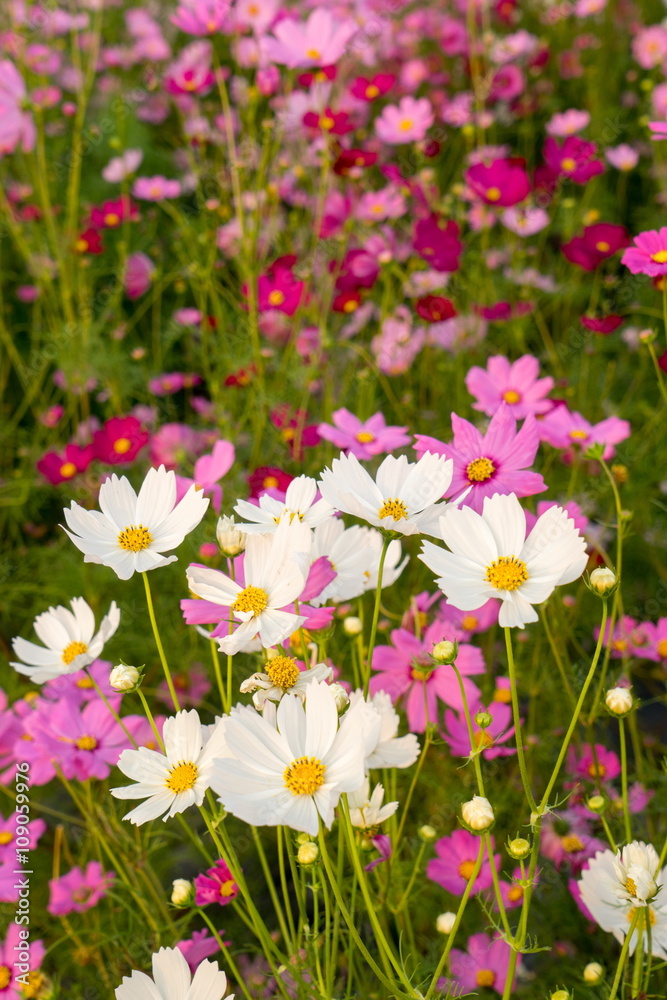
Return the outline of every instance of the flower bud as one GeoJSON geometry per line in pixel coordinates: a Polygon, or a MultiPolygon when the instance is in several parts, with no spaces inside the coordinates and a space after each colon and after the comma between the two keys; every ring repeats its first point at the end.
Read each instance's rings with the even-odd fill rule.
{"type": "Polygon", "coordinates": [[[531,848],[530,842],[524,838],[518,837],[507,843],[507,850],[509,855],[516,860],[523,860],[529,855],[531,848]]]}
{"type": "Polygon", "coordinates": [[[193,884],[189,881],[182,878],[174,879],[172,885],[171,901],[173,905],[182,908],[188,907],[194,902],[195,892],[193,884]]]}
{"type": "Polygon", "coordinates": [[[451,641],[444,640],[434,645],[431,654],[434,660],[441,664],[451,664],[455,662],[458,652],[458,644],[457,640],[451,641]]]}
{"type": "Polygon", "coordinates": [[[616,587],[618,582],[615,573],[607,567],[598,567],[591,572],[589,579],[589,583],[591,591],[601,597],[608,597],[616,587]]]}
{"type": "Polygon", "coordinates": [[[311,842],[311,836],[306,833],[300,833],[296,838],[296,843],[300,845],[306,844],[311,842]]]}
{"type": "Polygon", "coordinates": [[[472,832],[484,832],[491,827],[495,819],[494,813],[491,805],[485,797],[475,795],[472,800],[467,802],[462,805],[462,817],[465,824],[472,832]]]}
{"type": "Polygon", "coordinates": [[[477,726],[482,729],[485,729],[489,727],[493,721],[492,716],[487,712],[480,712],[475,715],[474,720],[477,726]]]}
{"type": "Polygon", "coordinates": [[[560,989],[555,991],[550,994],[550,1000],[570,1000],[571,995],[568,990],[564,989],[560,989]]]}
{"type": "Polygon", "coordinates": [[[634,700],[630,688],[620,687],[616,687],[607,691],[605,699],[605,704],[609,713],[617,717],[621,718],[629,713],[632,709],[634,705],[634,700]]]}
{"type": "Polygon", "coordinates": [[[133,666],[122,664],[122,663],[112,668],[109,675],[109,683],[113,690],[119,692],[128,692],[133,690],[137,687],[141,677],[140,670],[133,666]]]}
{"type": "Polygon", "coordinates": [[[584,967],[583,976],[584,982],[585,982],[591,985],[595,985],[601,982],[604,976],[604,970],[602,965],[597,962],[591,962],[584,967]]]}
{"type": "Polygon", "coordinates": [[[221,553],[227,557],[232,558],[244,551],[246,544],[246,537],[244,533],[237,528],[233,517],[223,516],[218,519],[216,530],[216,536],[221,553]]]}
{"type": "Polygon", "coordinates": [[[301,845],[298,850],[297,857],[298,862],[303,865],[312,865],[317,859],[319,855],[319,850],[318,845],[311,841],[308,842],[301,845]]]}
{"type": "Polygon", "coordinates": [[[343,629],[346,635],[353,637],[362,633],[363,629],[363,624],[360,618],[355,616],[346,616],[343,621],[343,629]]]}
{"type": "Polygon", "coordinates": [[[586,802],[586,806],[592,813],[601,814],[606,809],[606,799],[601,795],[592,795],[586,802]]]}
{"type": "Polygon", "coordinates": [[[428,824],[425,824],[420,827],[418,831],[418,835],[423,842],[427,843],[436,839],[437,833],[434,827],[428,824]]]}
{"type": "Polygon", "coordinates": [[[638,339],[641,343],[650,344],[654,342],[657,338],[657,335],[655,331],[647,328],[641,331],[638,335],[638,339]]]}
{"type": "Polygon", "coordinates": [[[334,697],[337,710],[339,713],[343,711],[349,702],[349,698],[348,694],[340,684],[334,682],[328,686],[334,697]]]}
{"type": "Polygon", "coordinates": [[[456,918],[456,914],[450,911],[446,911],[438,916],[436,922],[436,928],[439,933],[445,934],[449,934],[453,928],[456,918]]]}

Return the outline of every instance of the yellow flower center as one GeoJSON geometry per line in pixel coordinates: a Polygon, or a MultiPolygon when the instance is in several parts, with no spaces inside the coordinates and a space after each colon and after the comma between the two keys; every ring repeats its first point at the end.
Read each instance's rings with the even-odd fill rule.
{"type": "Polygon", "coordinates": [[[324,784],[326,768],[319,759],[312,757],[301,757],[296,759],[284,770],[283,777],[285,787],[289,789],[293,795],[312,795],[324,784]]]}
{"type": "Polygon", "coordinates": [[[522,887],[518,885],[513,885],[508,891],[508,899],[512,902],[516,902],[523,899],[524,891],[522,887]]]}
{"type": "Polygon", "coordinates": [[[169,774],[165,782],[165,786],[173,793],[178,794],[193,788],[198,778],[198,768],[196,764],[188,761],[189,762],[182,762],[170,769],[169,774]]]}
{"type": "Polygon", "coordinates": [[[625,651],[628,645],[625,639],[620,638],[612,641],[611,646],[614,651],[621,652],[625,651]]]}
{"type": "Polygon", "coordinates": [[[282,304],[285,300],[285,296],[283,292],[278,289],[274,289],[269,293],[268,300],[271,305],[276,306],[282,304]]]}
{"type": "Polygon", "coordinates": [[[572,440],[585,440],[588,436],[588,432],[584,430],[572,430],[569,435],[572,440]]]}
{"type": "Polygon", "coordinates": [[[461,863],[458,869],[459,875],[466,881],[470,881],[475,867],[475,862],[471,860],[466,860],[461,863]]]}
{"type": "Polygon", "coordinates": [[[408,509],[404,502],[397,498],[391,499],[386,500],[382,507],[378,511],[378,516],[380,519],[391,516],[396,523],[402,519],[407,519],[408,513],[408,509]]]}
{"type": "Polygon", "coordinates": [[[81,252],[85,252],[88,248],[89,245],[87,240],[83,238],[78,238],[75,242],[74,246],[76,251],[81,252]]]}
{"type": "Polygon", "coordinates": [[[661,658],[667,658],[667,639],[662,639],[658,641],[656,648],[658,653],[661,658]]]}
{"type": "Polygon", "coordinates": [[[233,895],[236,888],[236,884],[234,880],[230,879],[222,883],[220,887],[219,893],[222,897],[227,898],[233,895]]]}
{"type": "Polygon", "coordinates": [[[503,397],[504,401],[511,405],[520,402],[521,396],[516,390],[510,389],[504,392],[503,397]]]}
{"type": "Polygon", "coordinates": [[[71,462],[65,462],[60,466],[59,472],[62,477],[67,479],[72,477],[76,474],[77,470],[76,465],[71,462]]]}
{"type": "Polygon", "coordinates": [[[117,539],[119,547],[127,551],[136,552],[142,551],[150,546],[153,541],[153,537],[149,529],[141,525],[130,525],[120,532],[117,539]]]}
{"type": "Polygon", "coordinates": [[[584,849],[584,845],[579,837],[575,834],[569,834],[562,838],[561,843],[564,850],[568,853],[576,853],[584,849]]]}
{"type": "Polygon", "coordinates": [[[493,695],[493,701],[500,703],[509,704],[511,700],[511,693],[509,689],[503,688],[496,688],[493,695]]]}
{"type": "Polygon", "coordinates": [[[403,119],[399,124],[399,130],[405,132],[409,131],[413,128],[414,124],[413,120],[409,119],[403,119]]]}
{"type": "Polygon", "coordinates": [[[561,169],[566,172],[571,172],[575,170],[577,165],[575,160],[570,157],[565,157],[561,162],[561,169]]]}
{"type": "Polygon", "coordinates": [[[430,675],[431,671],[417,668],[411,669],[411,678],[416,681],[426,681],[430,675]]]}
{"type": "Polygon", "coordinates": [[[5,989],[9,984],[11,980],[11,970],[5,965],[0,965],[0,989],[5,989]]]}
{"type": "Polygon", "coordinates": [[[27,982],[22,986],[21,993],[24,1000],[34,1000],[34,998],[42,997],[47,994],[47,981],[45,976],[37,970],[31,970],[27,976],[27,982]]]}
{"type": "Polygon", "coordinates": [[[496,468],[492,461],[485,457],[480,457],[469,463],[466,469],[466,473],[467,477],[470,482],[483,482],[489,479],[494,473],[496,468]]]}
{"type": "Polygon", "coordinates": [[[662,264],[667,263],[667,250],[661,250],[656,253],[651,255],[651,260],[657,263],[662,264]]]}
{"type": "Polygon", "coordinates": [[[63,650],[61,658],[64,664],[68,665],[78,656],[86,652],[88,648],[86,644],[78,641],[73,641],[63,650]]]}
{"type": "Polygon", "coordinates": [[[494,739],[492,735],[487,730],[479,729],[474,734],[474,742],[477,749],[485,749],[493,745],[494,739]]]}
{"type": "Polygon", "coordinates": [[[373,99],[380,95],[380,91],[376,84],[371,84],[366,88],[365,95],[368,99],[373,99]]]}
{"type": "Polygon", "coordinates": [[[277,488],[279,484],[278,479],[273,476],[267,476],[264,480],[262,485],[266,489],[273,488],[277,488]]]}
{"type": "Polygon", "coordinates": [[[79,750],[91,751],[97,748],[98,742],[93,736],[85,735],[76,740],[76,745],[79,750]]]}
{"type": "Polygon", "coordinates": [[[489,201],[498,201],[501,197],[501,192],[499,188],[494,186],[487,189],[485,193],[486,197],[489,201]]]}
{"type": "Polygon", "coordinates": [[[375,436],[371,433],[367,431],[360,431],[356,436],[356,440],[360,443],[370,443],[375,440],[375,436]]]}
{"type": "Polygon", "coordinates": [[[471,631],[476,628],[478,624],[478,620],[475,616],[471,615],[465,615],[461,621],[461,628],[467,631],[471,631]]]}
{"type": "Polygon", "coordinates": [[[12,842],[13,838],[13,834],[9,831],[2,831],[0,834],[0,846],[4,846],[12,842]]]}
{"type": "Polygon", "coordinates": [[[479,969],[476,975],[476,985],[480,987],[493,987],[496,979],[496,975],[494,971],[490,969],[479,969]]]}
{"type": "MultiPolygon", "coordinates": [[[[657,918],[652,907],[642,907],[643,912],[648,914],[648,921],[651,927],[657,923],[657,918]]],[[[638,907],[632,907],[627,911],[626,918],[629,924],[631,923],[635,916],[638,907]]]]}
{"type": "Polygon", "coordinates": [[[486,569],[485,580],[498,590],[514,591],[529,579],[527,568],[524,562],[514,556],[500,558],[492,562],[486,569]]]}
{"type": "Polygon", "coordinates": [[[625,883],[625,888],[627,892],[631,895],[636,895],[637,889],[636,883],[632,878],[628,878],[625,883]]]}
{"type": "Polygon", "coordinates": [[[80,679],[76,681],[76,686],[81,689],[92,689],[94,686],[93,680],[87,675],[83,675],[80,679]]]}
{"type": "Polygon", "coordinates": [[[306,51],[306,55],[309,59],[316,60],[321,60],[322,56],[320,51],[316,49],[312,48],[306,51]]]}
{"type": "Polygon", "coordinates": [[[113,227],[118,225],[120,221],[120,217],[117,213],[109,212],[104,217],[104,223],[109,227],[113,227]]]}
{"type": "Polygon", "coordinates": [[[118,454],[125,454],[132,448],[132,443],[130,439],[122,437],[113,442],[113,450],[118,454]]]}
{"type": "Polygon", "coordinates": [[[354,312],[358,308],[359,302],[355,299],[348,299],[343,306],[343,311],[348,314],[354,312]]]}
{"type": "Polygon", "coordinates": [[[611,249],[609,243],[605,241],[601,240],[596,243],[595,247],[599,252],[603,253],[607,253],[611,249]]]}
{"type": "Polygon", "coordinates": [[[589,775],[593,780],[598,778],[603,779],[606,774],[606,767],[602,764],[597,764],[597,765],[593,762],[591,762],[587,769],[589,775]]]}
{"type": "Polygon", "coordinates": [[[256,617],[264,611],[268,604],[268,594],[261,588],[252,586],[248,586],[241,591],[238,595],[232,606],[233,612],[252,613],[252,617],[256,617]]]}
{"type": "Polygon", "coordinates": [[[320,116],[319,123],[320,127],[325,130],[329,130],[333,128],[335,124],[335,120],[331,117],[326,115],[320,116]]]}
{"type": "Polygon", "coordinates": [[[265,671],[274,685],[285,690],[292,688],[298,679],[300,672],[298,667],[294,658],[285,656],[278,656],[268,661],[265,667],[265,671]]]}

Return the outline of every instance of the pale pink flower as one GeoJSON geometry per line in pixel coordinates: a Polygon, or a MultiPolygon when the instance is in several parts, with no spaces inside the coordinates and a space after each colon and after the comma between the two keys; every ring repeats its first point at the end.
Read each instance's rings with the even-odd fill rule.
{"type": "Polygon", "coordinates": [[[584,130],[590,124],[590,115],[588,111],[574,109],[570,109],[564,112],[554,114],[550,120],[546,123],[545,129],[548,134],[553,136],[562,137],[572,136],[584,130]]]}
{"type": "Polygon", "coordinates": [[[230,0],[181,0],[177,9],[170,19],[173,24],[185,33],[197,36],[208,35],[221,30],[230,7],[230,0]]]}
{"type": "Polygon", "coordinates": [[[26,97],[26,87],[23,79],[12,61],[4,58],[0,63],[0,157],[13,151],[20,146],[24,153],[34,149],[36,134],[32,116],[21,109],[26,97]]]}
{"type": "Polygon", "coordinates": [[[160,175],[150,177],[140,177],[136,179],[132,191],[133,196],[138,199],[152,201],[160,201],[164,199],[178,197],[181,193],[181,186],[179,181],[166,178],[160,175]]]}
{"type": "Polygon", "coordinates": [[[143,151],[140,149],[128,149],[120,156],[111,159],[107,165],[102,171],[102,176],[107,182],[114,183],[120,182],[134,173],[141,163],[143,158],[143,151]]]}
{"type": "Polygon", "coordinates": [[[639,160],[639,152],[631,146],[627,144],[621,144],[615,147],[608,147],[605,151],[605,156],[607,160],[612,166],[621,171],[627,172],[633,169],[637,164],[639,160]]]}
{"type": "Polygon", "coordinates": [[[504,402],[509,406],[515,419],[522,420],[530,413],[535,415],[547,413],[554,404],[546,397],[555,384],[551,376],[539,378],[539,360],[533,356],[526,354],[511,364],[503,355],[490,357],[485,370],[476,366],[471,368],[465,378],[466,387],[476,400],[472,407],[491,417],[504,402]]]}
{"type": "Polygon", "coordinates": [[[353,20],[337,21],[326,7],[317,7],[311,13],[305,23],[286,18],[274,26],[273,35],[264,38],[264,47],[267,58],[276,63],[292,68],[303,68],[315,66],[328,66],[336,64],[346,50],[351,39],[359,31],[357,26],[353,20]]]}
{"type": "Polygon", "coordinates": [[[139,298],[147,292],[151,285],[153,275],[156,267],[147,255],[141,252],[136,252],[128,256],[125,269],[124,282],[125,294],[131,299],[139,298]]]}
{"type": "Polygon", "coordinates": [[[428,130],[432,126],[434,119],[432,107],[427,98],[416,99],[409,96],[401,97],[398,105],[386,105],[375,123],[375,132],[380,140],[389,144],[400,144],[424,139],[428,130]]]}

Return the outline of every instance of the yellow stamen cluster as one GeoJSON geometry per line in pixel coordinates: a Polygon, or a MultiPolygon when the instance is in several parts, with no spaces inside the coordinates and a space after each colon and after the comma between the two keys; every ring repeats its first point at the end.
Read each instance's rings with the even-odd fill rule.
{"type": "Polygon", "coordinates": [[[132,448],[132,443],[130,439],[122,437],[113,442],[113,450],[118,454],[125,454],[132,448]]]}
{"type": "Polygon", "coordinates": [[[503,395],[503,399],[509,404],[515,404],[521,401],[521,395],[517,391],[512,389],[507,389],[503,395]]]}
{"type": "Polygon", "coordinates": [[[256,617],[264,611],[268,605],[268,595],[264,589],[253,586],[248,586],[241,591],[232,605],[233,612],[247,613],[251,613],[253,617],[256,617]]]}
{"type": "Polygon", "coordinates": [[[13,838],[13,834],[9,831],[2,831],[0,834],[0,846],[4,846],[12,842],[13,838]]]}
{"type": "Polygon", "coordinates": [[[98,742],[95,738],[89,735],[84,735],[76,740],[76,745],[79,750],[91,751],[97,748],[98,742]]]}
{"type": "Polygon", "coordinates": [[[396,498],[393,499],[389,498],[378,511],[378,516],[380,519],[391,516],[396,523],[402,519],[407,519],[408,513],[408,509],[404,502],[396,498]]]}
{"type": "Polygon", "coordinates": [[[485,749],[493,745],[494,741],[493,737],[487,730],[479,729],[474,734],[474,741],[476,749],[485,749]]]}
{"type": "Polygon", "coordinates": [[[662,264],[667,263],[667,250],[661,250],[651,255],[651,260],[657,263],[662,264]]]}
{"type": "Polygon", "coordinates": [[[268,661],[265,666],[265,671],[274,685],[285,690],[292,688],[298,679],[300,672],[298,667],[294,658],[286,656],[278,656],[268,661]]]}
{"type": "Polygon", "coordinates": [[[87,652],[87,644],[77,641],[72,641],[63,650],[61,658],[64,664],[68,665],[78,656],[87,652]]]}
{"type": "Polygon", "coordinates": [[[480,457],[469,463],[466,469],[466,473],[467,477],[470,482],[483,482],[491,478],[496,468],[492,461],[485,457],[480,457]]]}
{"type": "Polygon", "coordinates": [[[475,867],[475,862],[471,860],[465,860],[459,865],[458,872],[461,877],[466,881],[470,881],[475,867]]]}
{"type": "Polygon", "coordinates": [[[575,834],[569,834],[562,838],[561,843],[564,850],[568,853],[576,853],[584,849],[584,845],[580,838],[575,834]]]}
{"type": "Polygon", "coordinates": [[[628,878],[625,883],[625,889],[630,895],[635,896],[637,892],[637,887],[635,882],[632,878],[628,878]]]}
{"type": "Polygon", "coordinates": [[[291,791],[293,795],[312,795],[324,784],[326,768],[319,759],[312,757],[302,757],[294,760],[284,771],[283,776],[285,787],[291,791]]]}
{"type": "Polygon", "coordinates": [[[127,527],[119,533],[117,540],[119,547],[127,551],[136,552],[142,551],[150,546],[153,540],[150,530],[142,525],[132,525],[127,527]]]}
{"type": "Polygon", "coordinates": [[[496,977],[496,975],[494,971],[490,969],[479,969],[476,975],[476,985],[480,987],[493,987],[496,977]]]}
{"type": "Polygon", "coordinates": [[[356,440],[360,443],[370,443],[375,440],[375,436],[371,432],[365,431],[360,431],[356,436],[356,440]]]}
{"type": "MultiPolygon", "coordinates": [[[[642,907],[642,909],[648,916],[648,922],[650,926],[654,926],[658,920],[652,907],[642,907]]],[[[628,923],[632,923],[638,907],[632,907],[627,911],[626,918],[628,923]]],[[[644,917],[644,921],[646,921],[646,917],[644,917]]]]}
{"type": "Polygon", "coordinates": [[[529,578],[525,563],[514,556],[495,559],[486,569],[485,580],[498,590],[515,591],[529,578]]]}
{"type": "Polygon", "coordinates": [[[77,470],[76,465],[71,462],[66,462],[62,464],[59,470],[60,475],[65,479],[72,478],[76,474],[77,470]]]}
{"type": "Polygon", "coordinates": [[[10,968],[5,965],[0,965],[0,989],[4,990],[10,983],[12,974],[10,968]]]}
{"type": "Polygon", "coordinates": [[[189,762],[182,762],[170,769],[169,774],[165,782],[165,786],[173,793],[178,794],[193,788],[198,778],[198,768],[196,764],[188,761],[189,762]]]}

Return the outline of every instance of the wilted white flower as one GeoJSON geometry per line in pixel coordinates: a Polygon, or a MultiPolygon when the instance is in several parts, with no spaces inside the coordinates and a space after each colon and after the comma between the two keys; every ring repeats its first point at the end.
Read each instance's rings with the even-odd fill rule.
{"type": "Polygon", "coordinates": [[[395,813],[399,805],[397,801],[382,805],[384,797],[384,789],[382,784],[377,784],[369,797],[370,785],[368,777],[366,777],[360,788],[348,794],[347,798],[350,811],[350,817],[352,825],[361,829],[367,829],[379,826],[383,822],[395,813]]]}

